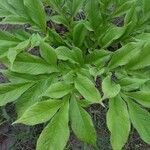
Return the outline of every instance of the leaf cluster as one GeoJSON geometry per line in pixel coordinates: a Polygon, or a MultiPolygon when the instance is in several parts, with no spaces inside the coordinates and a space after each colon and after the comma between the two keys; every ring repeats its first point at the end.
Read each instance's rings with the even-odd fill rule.
{"type": "Polygon", "coordinates": [[[150,144],[150,114],[147,110],[150,106],[150,10],[149,0],[145,0],[141,1],[137,0],[42,0],[0,0],[0,10],[1,24],[15,24],[28,25],[28,29],[24,30],[17,30],[10,32],[4,31],[0,31],[0,60],[8,68],[0,72],[8,78],[9,82],[4,84],[0,84],[0,106],[4,106],[11,102],[15,103],[18,117],[14,124],[21,123],[28,125],[34,125],[46,122],[46,126],[42,132],[37,142],[37,150],[63,150],[67,143],[70,133],[70,127],[78,138],[82,141],[92,145],[96,148],[96,132],[90,115],[86,112],[85,108],[93,104],[98,104],[100,107],[106,105],[107,100],[109,103],[109,108],[106,119],[108,128],[111,133],[110,139],[113,150],[121,150],[127,141],[132,125],[138,132],[143,141],[150,144]],[[101,88],[96,88],[97,77],[101,78],[101,88]],[[31,51],[36,48],[40,55],[33,55],[31,51]],[[51,13],[46,13],[47,8],[51,13]]]}

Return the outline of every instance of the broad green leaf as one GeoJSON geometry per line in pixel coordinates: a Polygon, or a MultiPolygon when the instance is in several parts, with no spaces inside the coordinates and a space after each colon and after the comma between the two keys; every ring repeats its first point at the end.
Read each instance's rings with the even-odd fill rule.
{"type": "Polygon", "coordinates": [[[0,30],[0,40],[5,40],[9,41],[20,42],[20,41],[17,37],[12,34],[8,33],[10,32],[0,30]]]}
{"type": "Polygon", "coordinates": [[[37,102],[41,100],[41,96],[45,91],[45,89],[47,89],[51,83],[53,78],[51,76],[50,78],[43,80],[42,80],[30,88],[23,94],[21,96],[17,102],[16,105],[16,110],[18,117],[19,119],[29,107],[33,105],[37,102]]]}
{"type": "Polygon", "coordinates": [[[127,64],[126,68],[131,70],[135,70],[142,69],[142,68],[150,66],[150,49],[149,51],[150,47],[150,44],[146,44],[142,49],[138,55],[135,55],[134,59],[130,59],[132,60],[127,64]]]}
{"type": "Polygon", "coordinates": [[[71,2],[72,6],[72,16],[75,16],[79,10],[81,8],[84,1],[85,0],[73,0],[72,4],[71,2]]]}
{"type": "Polygon", "coordinates": [[[34,83],[22,83],[20,84],[1,84],[0,87],[0,106],[6,105],[7,103],[12,102],[18,99],[25,91],[31,87],[34,83]]]}
{"type": "Polygon", "coordinates": [[[132,33],[136,27],[138,23],[138,18],[137,13],[138,15],[135,4],[134,3],[131,7],[130,12],[129,10],[125,17],[124,22],[124,26],[125,24],[126,30],[124,36],[129,36],[131,33],[132,35],[132,33]]]}
{"type": "Polygon", "coordinates": [[[82,52],[79,48],[75,47],[71,49],[73,50],[70,50],[69,48],[62,46],[60,48],[59,46],[56,50],[57,55],[58,59],[66,61],[67,60],[68,60],[73,63],[78,63],[83,64],[83,59],[82,52]]]}
{"type": "Polygon", "coordinates": [[[111,78],[111,76],[107,76],[102,82],[102,89],[104,93],[103,99],[104,98],[113,98],[118,95],[121,89],[120,85],[114,82],[111,78]]]}
{"type": "Polygon", "coordinates": [[[73,31],[73,41],[75,45],[75,46],[80,47],[83,45],[86,35],[87,31],[85,27],[84,26],[83,22],[79,22],[81,23],[77,23],[74,28],[73,31]]]}
{"type": "Polygon", "coordinates": [[[58,113],[55,115],[51,121],[42,132],[37,142],[37,150],[63,150],[65,147],[69,138],[69,128],[68,124],[69,120],[69,104],[67,100],[64,105],[65,106],[62,106],[58,113]]]}
{"type": "Polygon", "coordinates": [[[60,82],[58,82],[51,85],[50,86],[43,95],[43,96],[47,96],[53,98],[61,98],[66,95],[70,93],[73,89],[73,86],[70,84],[66,83],[62,81],[60,82]]]}
{"type": "Polygon", "coordinates": [[[144,0],[142,1],[144,14],[146,16],[148,16],[150,12],[149,11],[150,9],[149,0],[144,0]]]}
{"type": "Polygon", "coordinates": [[[113,17],[119,17],[123,15],[128,11],[129,11],[129,10],[133,4],[134,2],[134,0],[130,0],[132,1],[128,1],[123,3],[122,4],[120,7],[116,8],[116,9],[113,13],[113,17]]]}
{"type": "Polygon", "coordinates": [[[130,92],[125,94],[127,95],[131,98],[135,100],[142,105],[146,107],[150,108],[150,91],[139,91],[135,92],[130,92]]]}
{"type": "Polygon", "coordinates": [[[29,0],[24,0],[24,5],[26,6],[26,10],[28,14],[32,20],[39,28],[40,29],[43,31],[46,31],[46,18],[44,10],[44,7],[41,1],[39,0],[31,0],[33,1],[29,0]]]}
{"type": "Polygon", "coordinates": [[[42,123],[47,121],[51,119],[55,114],[61,106],[62,105],[62,101],[56,100],[49,100],[45,101],[42,101],[35,104],[28,108],[22,116],[16,121],[13,123],[22,123],[28,125],[34,125],[42,123]]]}
{"type": "Polygon", "coordinates": [[[134,127],[138,132],[140,136],[146,143],[150,144],[150,113],[142,108],[137,104],[133,102],[131,102],[133,101],[129,99],[128,101],[129,113],[131,121],[134,127]]]}
{"type": "Polygon", "coordinates": [[[15,47],[9,48],[7,56],[11,64],[12,66],[14,62],[16,58],[16,57],[19,53],[27,48],[28,48],[29,44],[30,44],[30,40],[25,40],[27,41],[24,41],[20,43],[15,47]]]}
{"type": "Polygon", "coordinates": [[[13,15],[11,15],[3,19],[1,23],[6,24],[10,24],[17,25],[15,24],[21,25],[27,23],[33,24],[31,23],[33,22],[29,22],[26,18],[19,16],[13,15]]]}
{"type": "Polygon", "coordinates": [[[70,111],[71,125],[72,129],[75,134],[80,140],[89,144],[93,144],[91,145],[96,146],[96,132],[94,126],[92,122],[91,116],[80,106],[75,98],[76,97],[72,97],[70,105],[70,111]]]}
{"type": "Polygon", "coordinates": [[[50,18],[54,23],[58,24],[62,24],[66,26],[67,28],[69,25],[69,23],[67,19],[60,15],[53,15],[55,16],[51,16],[50,18]]]}
{"type": "Polygon", "coordinates": [[[104,46],[102,47],[107,47],[111,45],[114,41],[118,40],[124,33],[125,32],[125,28],[123,27],[110,27],[112,28],[108,29],[108,32],[107,30],[104,36],[104,37],[101,38],[99,42],[100,42],[100,45],[104,46]]]}
{"type": "Polygon", "coordinates": [[[7,54],[7,58],[8,58],[11,64],[12,66],[16,58],[17,54],[17,53],[16,49],[10,48],[7,54]]]}
{"type": "Polygon", "coordinates": [[[101,49],[102,50],[97,50],[93,51],[89,54],[86,56],[86,63],[91,64],[91,63],[97,65],[101,64],[101,63],[106,61],[110,56],[110,52],[109,52],[105,50],[101,49]]]}
{"type": "Polygon", "coordinates": [[[41,42],[40,47],[40,53],[43,58],[50,64],[52,64],[56,65],[57,63],[57,57],[56,53],[52,47],[48,44],[44,42],[41,42]]]}
{"type": "Polygon", "coordinates": [[[82,74],[78,74],[76,79],[75,82],[75,87],[83,97],[89,101],[93,102],[94,103],[99,103],[101,102],[101,98],[100,93],[96,88],[93,82],[85,76],[81,75],[82,74]]]}
{"type": "Polygon", "coordinates": [[[20,83],[33,82],[37,82],[41,80],[43,80],[49,78],[49,75],[33,75],[18,73],[7,70],[3,70],[2,73],[6,78],[8,78],[11,83],[20,83]]]}
{"type": "Polygon", "coordinates": [[[149,80],[145,78],[140,78],[132,76],[131,77],[127,76],[119,80],[119,83],[123,90],[128,91],[132,91],[140,88],[141,86],[142,85],[149,80]]]}
{"type": "Polygon", "coordinates": [[[19,54],[16,59],[11,70],[15,72],[21,73],[32,74],[32,75],[45,74],[47,73],[48,74],[55,72],[57,72],[58,71],[56,67],[49,64],[40,58],[36,56],[32,56],[32,55],[25,53],[21,53],[23,54],[19,54]]]}
{"type": "Polygon", "coordinates": [[[109,100],[109,109],[107,113],[107,124],[109,131],[110,129],[111,135],[111,144],[114,150],[122,150],[123,147],[127,141],[129,135],[130,129],[130,123],[128,111],[126,104],[120,96],[118,96],[114,98],[109,100]]]}
{"type": "Polygon", "coordinates": [[[62,40],[64,39],[60,36],[62,35],[59,35],[56,31],[52,29],[48,29],[48,35],[47,39],[51,42],[49,43],[53,43],[55,45],[64,45],[65,41],[66,40],[62,40]]]}
{"type": "Polygon", "coordinates": [[[2,21],[2,23],[20,24],[28,23],[33,24],[32,20],[31,19],[28,15],[25,8],[24,4],[24,0],[0,0],[0,9],[2,12],[1,17],[5,17],[4,18],[2,21]]]}
{"type": "Polygon", "coordinates": [[[77,13],[80,11],[80,7],[82,10],[82,5],[84,1],[85,0],[74,0],[70,1],[67,1],[67,6],[70,11],[72,18],[75,17],[76,17],[77,13]]]}
{"type": "Polygon", "coordinates": [[[99,4],[98,0],[89,0],[87,4],[87,10],[86,8],[87,17],[89,21],[92,28],[96,34],[98,34],[98,30],[100,26],[101,22],[102,24],[102,19],[100,11],[99,4]]]}
{"type": "Polygon", "coordinates": [[[115,52],[114,53],[111,60],[109,64],[109,68],[113,69],[114,68],[125,65],[126,64],[136,55],[139,53],[140,49],[140,45],[138,45],[135,43],[130,43],[128,44],[127,44],[121,48],[119,49],[115,52]]]}
{"type": "Polygon", "coordinates": [[[16,36],[5,31],[0,31],[0,55],[2,55],[6,52],[9,50],[7,49],[17,46],[19,43],[20,42],[22,41],[16,37],[16,36]]]}

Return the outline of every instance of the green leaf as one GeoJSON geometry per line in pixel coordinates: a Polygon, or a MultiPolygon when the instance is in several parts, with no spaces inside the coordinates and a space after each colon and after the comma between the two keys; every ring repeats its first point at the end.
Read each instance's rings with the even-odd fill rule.
{"type": "Polygon", "coordinates": [[[126,77],[120,80],[119,81],[120,86],[121,86],[124,91],[131,91],[139,89],[141,85],[143,85],[147,80],[148,79],[143,79],[131,77],[126,77]]]}
{"type": "Polygon", "coordinates": [[[132,33],[136,27],[138,23],[138,18],[137,13],[138,15],[137,10],[135,5],[134,3],[131,7],[130,11],[126,14],[124,21],[124,24],[126,28],[125,34],[124,37],[125,35],[128,36],[131,34],[132,34],[132,33]]]}
{"type": "Polygon", "coordinates": [[[53,79],[51,76],[50,78],[43,80],[42,80],[30,88],[23,94],[21,96],[19,99],[19,101],[17,101],[16,106],[16,110],[18,117],[19,119],[29,107],[33,105],[37,102],[41,100],[42,100],[41,97],[41,96],[45,91],[45,89],[47,89],[51,83],[53,79]]]}
{"type": "Polygon", "coordinates": [[[73,30],[73,41],[75,45],[75,46],[80,47],[83,45],[86,35],[87,31],[83,23],[84,22],[79,22],[81,23],[77,23],[75,26],[73,30]]]}
{"type": "Polygon", "coordinates": [[[140,47],[142,47],[138,44],[134,43],[131,43],[127,44],[121,48],[119,49],[115,52],[114,53],[111,60],[109,64],[109,68],[113,69],[114,68],[125,65],[136,55],[140,52],[140,47]]]}
{"type": "Polygon", "coordinates": [[[68,48],[64,46],[60,46],[62,47],[58,47],[56,50],[57,55],[58,59],[66,61],[67,60],[68,60],[73,63],[78,63],[83,64],[83,59],[82,52],[79,48],[75,47],[71,50],[68,48]]]}
{"type": "Polygon", "coordinates": [[[67,19],[60,15],[53,15],[55,16],[51,16],[50,18],[54,23],[58,24],[62,24],[66,26],[67,28],[69,26],[68,21],[67,19]]]}
{"type": "Polygon", "coordinates": [[[64,105],[65,106],[62,106],[58,113],[55,115],[51,121],[42,132],[37,142],[37,150],[63,150],[65,147],[69,138],[69,129],[68,125],[69,119],[69,104],[67,100],[64,105]]]}
{"type": "Polygon", "coordinates": [[[0,106],[6,105],[7,103],[12,102],[18,99],[25,91],[31,87],[34,83],[22,83],[20,84],[1,84],[0,87],[0,106]]]}
{"type": "Polygon", "coordinates": [[[71,126],[73,130],[73,131],[75,134],[80,140],[89,144],[93,144],[91,145],[96,146],[96,132],[94,126],[92,122],[91,116],[80,106],[75,98],[76,97],[72,97],[70,105],[70,114],[71,122],[71,126]]]}
{"type": "Polygon", "coordinates": [[[68,84],[62,81],[63,82],[58,82],[51,85],[46,91],[43,95],[43,96],[47,96],[53,98],[61,98],[66,95],[70,93],[73,89],[73,86],[70,84],[68,84]]]}
{"type": "Polygon", "coordinates": [[[86,63],[91,64],[91,63],[96,65],[100,65],[101,63],[106,61],[108,58],[109,60],[110,54],[111,53],[103,49],[99,50],[96,50],[91,52],[91,53],[86,56],[86,63]]]}
{"type": "Polygon", "coordinates": [[[124,33],[125,32],[125,28],[123,27],[110,27],[106,33],[105,33],[104,37],[100,38],[100,45],[104,46],[102,47],[107,47],[111,45],[114,41],[118,40],[124,33]]]}
{"type": "Polygon", "coordinates": [[[19,53],[27,48],[28,48],[29,44],[30,44],[30,40],[25,40],[27,41],[24,41],[20,43],[15,47],[9,48],[7,55],[8,58],[11,64],[12,66],[14,62],[16,58],[16,57],[19,53]]]}
{"type": "Polygon", "coordinates": [[[135,55],[134,59],[130,59],[132,60],[127,64],[126,68],[131,70],[135,70],[142,69],[142,68],[150,66],[150,54],[149,50],[150,48],[150,44],[146,44],[142,49],[138,55],[135,55]]]}
{"type": "Polygon", "coordinates": [[[112,81],[111,76],[107,76],[102,82],[102,89],[104,93],[103,99],[108,98],[113,98],[118,95],[121,89],[120,85],[115,83],[115,82],[112,81]]]}
{"type": "Polygon", "coordinates": [[[1,23],[7,24],[5,23],[11,24],[9,23],[14,24],[32,24],[32,25],[34,24],[30,17],[28,15],[26,9],[24,5],[24,0],[0,0],[0,8],[1,14],[0,16],[4,18],[1,23]]]}
{"type": "Polygon", "coordinates": [[[51,119],[55,114],[61,106],[62,105],[62,101],[56,100],[49,100],[45,101],[42,101],[35,104],[28,108],[22,116],[16,121],[13,123],[22,123],[28,125],[34,125],[42,123],[47,121],[51,119]]]}
{"type": "Polygon", "coordinates": [[[44,42],[41,42],[40,47],[40,52],[41,56],[45,59],[46,62],[47,60],[47,63],[56,65],[57,63],[57,57],[56,53],[52,47],[48,44],[44,42]]]}
{"type": "Polygon", "coordinates": [[[32,20],[39,28],[40,29],[45,32],[46,30],[46,16],[44,11],[44,7],[41,1],[39,0],[31,0],[33,1],[29,0],[24,0],[24,4],[26,7],[27,12],[30,17],[32,20]]]}
{"type": "Polygon", "coordinates": [[[11,83],[20,83],[33,82],[37,82],[41,80],[49,78],[49,75],[35,75],[37,76],[33,75],[25,74],[23,72],[23,74],[10,71],[11,70],[2,70],[2,74],[7,78],[8,78],[11,83]]]}
{"type": "Polygon", "coordinates": [[[127,141],[129,135],[130,129],[130,123],[128,111],[126,104],[122,99],[120,96],[118,96],[114,98],[109,100],[109,109],[107,113],[107,125],[111,133],[111,144],[114,150],[122,150],[123,147],[127,141]]]}
{"type": "Polygon", "coordinates": [[[40,58],[36,56],[32,56],[32,55],[25,53],[21,53],[23,54],[19,54],[16,59],[11,70],[15,72],[22,73],[37,75],[40,74],[44,74],[48,73],[49,74],[55,72],[57,72],[58,71],[56,67],[51,65],[47,63],[43,60],[40,58]]]}
{"type": "Polygon", "coordinates": [[[93,102],[94,103],[99,103],[101,102],[101,98],[100,93],[96,88],[93,82],[85,76],[81,75],[82,74],[78,74],[76,79],[75,82],[75,87],[83,97],[89,101],[93,102]]]}
{"type": "Polygon", "coordinates": [[[17,37],[12,34],[9,33],[5,31],[0,31],[0,55],[3,55],[5,52],[9,51],[7,50],[18,45],[19,43],[20,41],[21,43],[21,40],[17,38],[17,37]]]}
{"type": "Polygon", "coordinates": [[[76,16],[77,13],[82,6],[82,5],[84,1],[85,0],[73,0],[72,4],[71,2],[72,10],[72,16],[76,16]]]}
{"type": "Polygon", "coordinates": [[[8,33],[10,32],[0,30],[0,40],[5,40],[9,41],[20,42],[20,41],[17,37],[12,34],[8,33]]]}
{"type": "Polygon", "coordinates": [[[144,14],[145,16],[149,14],[150,7],[149,2],[148,0],[144,0],[142,1],[144,14]]]}
{"type": "Polygon", "coordinates": [[[100,11],[99,4],[98,0],[89,0],[87,4],[87,11],[86,9],[87,17],[88,19],[92,28],[96,34],[98,34],[98,30],[100,26],[101,22],[102,24],[102,19],[100,11]]]}
{"type": "Polygon", "coordinates": [[[48,28],[48,37],[47,37],[51,44],[52,43],[55,45],[62,45],[63,44],[64,46],[65,40],[62,39],[61,35],[58,34],[55,30],[51,29],[48,28]]]}
{"type": "Polygon", "coordinates": [[[146,143],[150,144],[150,113],[147,111],[143,109],[137,104],[133,102],[133,101],[129,99],[128,102],[129,112],[131,121],[133,125],[138,132],[140,136],[146,143]]]}
{"type": "Polygon", "coordinates": [[[113,13],[113,17],[120,17],[120,16],[125,14],[125,13],[129,11],[134,2],[134,0],[130,0],[132,1],[127,1],[123,3],[122,4],[121,6],[116,8],[116,9],[113,13]]]}
{"type": "Polygon", "coordinates": [[[146,107],[150,108],[150,92],[148,91],[139,91],[135,92],[130,92],[125,94],[127,95],[131,98],[135,100],[139,103],[145,107],[146,107]]]}

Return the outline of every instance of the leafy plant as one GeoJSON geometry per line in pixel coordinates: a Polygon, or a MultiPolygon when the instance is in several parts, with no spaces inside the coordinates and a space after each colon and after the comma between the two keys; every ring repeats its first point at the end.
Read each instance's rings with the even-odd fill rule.
{"type": "Polygon", "coordinates": [[[0,31],[0,59],[2,63],[6,65],[7,69],[0,71],[7,77],[10,82],[0,85],[0,106],[3,106],[11,102],[15,103],[18,119],[13,124],[20,123],[31,125],[43,123],[47,124],[40,136],[37,142],[37,150],[60,150],[64,149],[69,138],[70,131],[70,127],[78,138],[82,141],[92,145],[96,148],[96,132],[90,116],[86,111],[85,108],[93,104],[106,105],[107,99],[109,102],[109,109],[107,113],[107,126],[111,133],[111,145],[114,150],[121,150],[127,141],[131,128],[131,124],[138,132],[140,136],[146,143],[150,144],[150,114],[147,110],[150,106],[150,11],[149,13],[150,6],[148,0],[138,1],[140,0],[44,0],[0,0],[0,15],[2,24],[27,24],[29,29],[23,30],[16,30],[10,33],[5,31],[0,31]],[[40,52],[40,56],[34,56],[31,52],[34,47],[40,52]],[[101,89],[96,88],[97,77],[101,77],[101,89]],[[51,13],[47,14],[44,8],[51,8],[51,13]],[[117,23],[121,20],[121,23],[117,23]]]}

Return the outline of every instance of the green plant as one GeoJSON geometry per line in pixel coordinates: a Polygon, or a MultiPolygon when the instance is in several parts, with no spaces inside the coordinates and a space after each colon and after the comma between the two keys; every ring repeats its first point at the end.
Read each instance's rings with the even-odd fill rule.
{"type": "Polygon", "coordinates": [[[131,125],[137,130],[140,136],[146,143],[150,144],[150,113],[145,109],[150,107],[150,27],[150,6],[148,0],[139,1],[135,0],[47,0],[43,1],[37,0],[0,0],[0,15],[2,24],[28,24],[30,25],[26,31],[22,30],[16,30],[11,33],[4,31],[0,31],[0,59],[2,63],[6,65],[7,69],[1,71],[11,82],[0,85],[0,107],[12,102],[16,103],[16,111],[18,115],[18,120],[13,124],[20,123],[28,125],[34,125],[42,123],[46,123],[47,125],[41,134],[37,142],[37,150],[63,150],[69,138],[69,120],[72,129],[76,136],[82,141],[92,145],[96,148],[96,133],[90,115],[86,112],[85,108],[92,104],[98,104],[104,106],[109,99],[109,109],[107,113],[107,124],[111,134],[111,143],[114,150],[118,150],[122,149],[128,138],[131,125]],[[40,52],[40,56],[33,56],[30,51],[36,47],[40,52]],[[95,88],[97,76],[101,78],[101,89],[95,88]],[[46,14],[44,9],[48,5],[51,9],[51,14],[46,14]],[[58,26],[63,32],[57,30],[58,26]],[[122,23],[117,24],[120,19],[122,23]],[[51,26],[46,25],[50,22],[51,26]]]}

